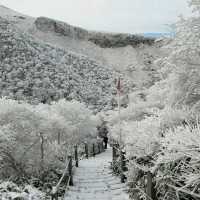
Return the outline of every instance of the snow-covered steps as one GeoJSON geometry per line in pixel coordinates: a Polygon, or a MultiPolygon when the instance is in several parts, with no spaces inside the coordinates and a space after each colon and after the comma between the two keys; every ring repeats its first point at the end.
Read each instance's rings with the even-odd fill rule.
{"type": "Polygon", "coordinates": [[[127,188],[125,184],[120,183],[120,178],[113,176],[110,168],[110,164],[112,157],[112,149],[108,148],[104,153],[100,154],[93,158],[82,160],[79,167],[80,168],[76,168],[74,178],[74,186],[69,188],[66,192],[64,200],[129,200],[129,196],[126,192],[127,188]]]}

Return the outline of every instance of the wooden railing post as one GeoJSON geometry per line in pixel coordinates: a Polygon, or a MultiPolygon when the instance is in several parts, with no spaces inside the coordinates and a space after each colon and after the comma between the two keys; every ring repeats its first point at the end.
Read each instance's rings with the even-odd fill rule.
{"type": "Polygon", "coordinates": [[[149,171],[148,170],[146,177],[147,182],[146,187],[146,194],[147,194],[149,198],[153,199],[153,180],[152,182],[153,177],[151,172],[149,171]]]}
{"type": "Polygon", "coordinates": [[[100,155],[101,151],[101,146],[99,141],[98,143],[98,152],[100,155]]]}
{"type": "Polygon", "coordinates": [[[112,146],[112,158],[113,166],[114,166],[117,159],[117,148],[118,146],[115,142],[112,146]]]}
{"type": "Polygon", "coordinates": [[[96,153],[95,152],[95,144],[93,142],[92,152],[93,150],[93,155],[95,158],[96,153]]]}
{"type": "Polygon", "coordinates": [[[101,144],[102,152],[106,151],[105,150],[103,141],[101,141],[101,144]]]}
{"type": "Polygon", "coordinates": [[[40,170],[43,171],[44,167],[44,140],[45,142],[43,133],[40,133],[40,143],[41,141],[40,148],[41,157],[40,164],[40,170]]]}
{"type": "Polygon", "coordinates": [[[70,155],[68,156],[69,164],[68,170],[69,176],[69,180],[70,178],[69,185],[72,186],[73,186],[73,175],[72,168],[73,170],[72,160],[72,156],[70,155]]]}
{"type": "Polygon", "coordinates": [[[88,145],[85,141],[85,153],[87,160],[89,158],[88,147],[88,145]]]}
{"type": "Polygon", "coordinates": [[[121,183],[125,183],[125,178],[126,180],[125,174],[124,174],[126,166],[125,155],[124,156],[125,152],[122,151],[124,150],[120,150],[120,171],[121,183]]]}
{"type": "Polygon", "coordinates": [[[51,194],[51,200],[58,200],[58,193],[54,193],[56,194],[51,194]]]}
{"type": "Polygon", "coordinates": [[[74,148],[76,148],[73,150],[75,150],[74,154],[75,152],[75,159],[76,167],[80,166],[79,165],[78,156],[78,146],[76,144],[74,148]]]}

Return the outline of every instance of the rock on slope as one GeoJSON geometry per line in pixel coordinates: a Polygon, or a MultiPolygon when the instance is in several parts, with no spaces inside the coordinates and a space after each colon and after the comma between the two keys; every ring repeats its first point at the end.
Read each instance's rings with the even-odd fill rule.
{"type": "Polygon", "coordinates": [[[101,109],[105,107],[109,107],[112,96],[114,83],[115,74],[112,70],[108,70],[87,57],[69,52],[63,49],[54,47],[50,45],[43,43],[40,41],[21,31],[6,19],[0,18],[0,96],[7,96],[16,99],[29,101],[35,103],[43,102],[44,103],[60,99],[60,98],[75,99],[85,103],[97,109],[101,109]]]}
{"type": "Polygon", "coordinates": [[[146,38],[140,35],[122,34],[106,33],[90,31],[77,27],[72,26],[66,23],[54,20],[49,18],[44,17],[40,17],[35,20],[35,24],[38,30],[40,30],[46,32],[53,32],[58,34],[61,36],[67,36],[76,39],[83,40],[87,40],[103,48],[113,48],[122,47],[130,45],[134,47],[135,47],[142,43],[145,44],[151,45],[155,42],[153,38],[146,38]]]}

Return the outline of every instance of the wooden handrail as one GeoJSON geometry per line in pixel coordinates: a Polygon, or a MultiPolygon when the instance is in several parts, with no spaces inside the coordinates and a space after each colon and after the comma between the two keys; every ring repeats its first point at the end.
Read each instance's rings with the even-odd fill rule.
{"type": "MultiPolygon", "coordinates": [[[[72,171],[74,166],[78,167],[79,160],[80,160],[82,159],[82,157],[79,159],[78,155],[78,145],[75,145],[74,148],[74,153],[75,165],[73,165],[72,156],[68,156],[68,160],[65,168],[61,178],[59,180],[56,186],[52,188],[51,195],[51,199],[54,200],[58,200],[58,191],[60,187],[60,186],[67,174],[68,174],[68,181],[66,187],[67,188],[69,186],[73,186],[73,176],[72,171]]],[[[86,143],[84,143],[85,147],[85,157],[87,158],[89,157],[89,153],[88,144],[86,143]]],[[[92,155],[94,155],[96,154],[95,149],[95,143],[93,143],[92,147],[93,153],[92,151],[92,155]]],[[[102,148],[101,151],[97,152],[99,153],[103,152],[105,150],[102,148]]],[[[101,144],[102,147],[104,146],[101,144]]],[[[99,145],[99,144],[100,143],[96,144],[99,145]]]]}
{"type": "MultiPolygon", "coordinates": [[[[65,177],[67,173],[68,171],[69,173],[69,168],[70,164],[72,161],[72,157],[70,156],[68,156],[68,160],[64,171],[61,178],[60,179],[56,186],[52,188],[51,195],[52,198],[50,199],[55,200],[53,199],[57,200],[58,198],[58,193],[57,195],[60,186],[65,177]]],[[[71,179],[70,175],[69,178],[70,179],[71,179]]],[[[66,184],[69,184],[69,180],[68,183],[66,184]]],[[[67,186],[68,188],[68,185],[67,186]]]]}
{"type": "Polygon", "coordinates": [[[58,188],[63,180],[67,172],[69,167],[69,161],[70,163],[69,159],[63,174],[58,183],[55,187],[58,188]]]}

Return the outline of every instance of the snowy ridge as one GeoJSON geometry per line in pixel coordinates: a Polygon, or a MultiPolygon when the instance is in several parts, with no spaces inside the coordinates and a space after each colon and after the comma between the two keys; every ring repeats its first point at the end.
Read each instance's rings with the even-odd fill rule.
{"type": "Polygon", "coordinates": [[[30,29],[31,29],[33,22],[34,24],[35,19],[32,17],[25,15],[13,10],[6,7],[2,5],[0,5],[0,17],[1,17],[7,20],[11,23],[18,27],[21,31],[26,32],[30,29]]]}
{"type": "Polygon", "coordinates": [[[110,164],[112,156],[112,149],[108,148],[105,152],[98,155],[94,158],[90,158],[89,160],[85,159],[80,162],[80,167],[75,170],[74,182],[74,186],[69,188],[66,192],[64,200],[95,200],[93,199],[100,200],[129,200],[129,196],[126,192],[127,188],[125,184],[121,184],[119,178],[113,176],[110,168],[110,164]]]}

